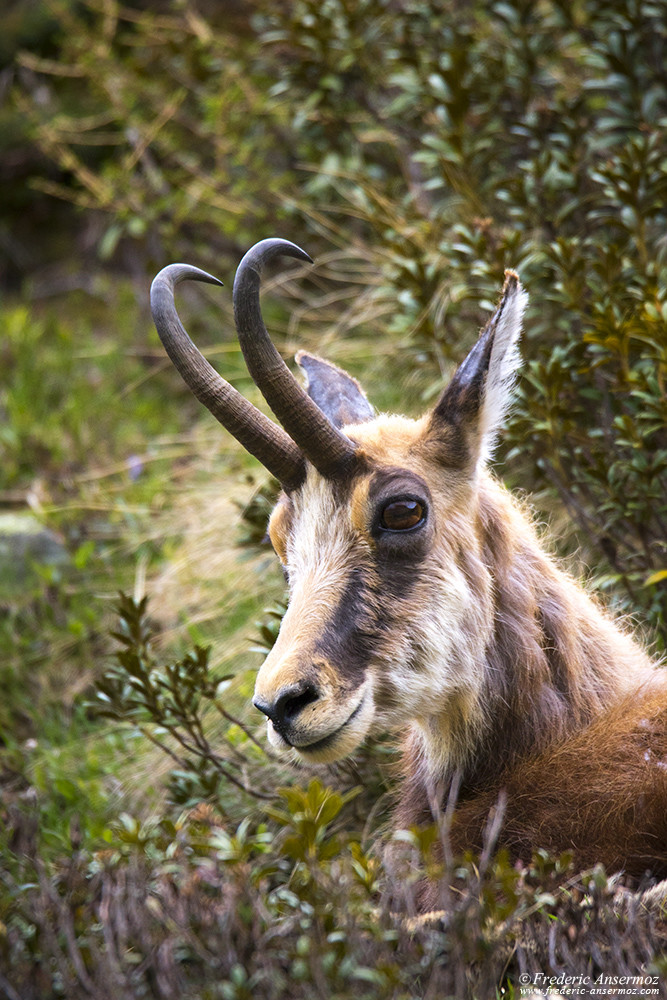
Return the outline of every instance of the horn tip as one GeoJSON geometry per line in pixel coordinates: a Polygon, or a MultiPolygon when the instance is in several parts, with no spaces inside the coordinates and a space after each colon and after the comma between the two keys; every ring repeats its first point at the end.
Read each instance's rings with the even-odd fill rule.
{"type": "Polygon", "coordinates": [[[199,268],[192,265],[181,263],[175,263],[166,266],[157,274],[152,283],[152,288],[156,288],[165,284],[171,287],[184,280],[194,280],[208,283],[220,286],[224,284],[220,279],[199,268]]]}
{"type": "Polygon", "coordinates": [[[311,256],[299,246],[290,241],[279,238],[267,238],[255,244],[244,256],[239,266],[237,274],[243,274],[248,268],[261,273],[265,264],[273,258],[279,256],[286,256],[302,260],[312,264],[314,262],[311,256]]]}
{"type": "Polygon", "coordinates": [[[302,259],[312,264],[314,264],[314,259],[309,255],[307,251],[305,251],[301,248],[298,248],[301,252],[302,259]]]}

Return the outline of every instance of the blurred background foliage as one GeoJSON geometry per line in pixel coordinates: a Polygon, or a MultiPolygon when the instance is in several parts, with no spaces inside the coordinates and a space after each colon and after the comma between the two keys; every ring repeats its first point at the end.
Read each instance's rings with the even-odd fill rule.
{"type": "MultiPolygon", "coordinates": [[[[187,834],[149,832],[205,797],[234,825],[258,804],[233,781],[266,795],[287,777],[256,745],[258,720],[244,714],[259,651],[270,648],[281,615],[282,581],[262,541],[272,489],[263,472],[202,413],[165,360],[147,310],[147,285],[161,265],[181,258],[223,277],[227,290],[184,289],[179,299],[191,333],[239,390],[258,402],[234,340],[229,288],[237,262],[251,244],[270,234],[293,239],[316,257],[316,267],[276,274],[264,298],[267,320],[281,351],[312,348],[360,376],[376,406],[416,414],[427,407],[471,344],[499,292],[505,267],[518,269],[530,296],[519,397],[498,455],[498,475],[529,494],[537,514],[553,526],[558,548],[616,610],[632,617],[657,652],[667,645],[667,104],[665,0],[464,0],[161,0],[152,4],[111,0],[12,0],[6,6],[0,50],[0,310],[2,314],[0,401],[0,813],[14,866],[0,884],[0,956],[36,969],[20,996],[78,996],[96,946],[81,940],[81,913],[64,934],[81,948],[58,951],[35,913],[48,904],[62,915],[88,878],[120,900],[120,875],[102,876],[101,846],[155,884],[145,858],[160,858],[160,880],[171,856],[181,875],[203,851],[187,834]],[[117,590],[150,595],[151,659],[109,660],[117,590]],[[42,886],[33,900],[20,880],[42,886]],[[204,700],[191,703],[193,676],[204,700]]],[[[298,876],[296,897],[272,896],[281,914],[293,907],[284,940],[306,991],[342,959],[340,928],[303,929],[314,883],[298,876]],[[304,936],[325,949],[306,962],[304,936]]],[[[382,794],[392,750],[380,743],[340,772],[319,775],[336,786],[348,824],[360,824],[382,794]],[[355,782],[367,793],[347,800],[355,782]]],[[[366,982],[371,995],[411,996],[384,927],[380,948],[386,980],[372,984],[370,953],[357,955],[330,993],[366,982]]],[[[126,952],[98,974],[124,982],[125,996],[171,996],[148,969],[161,928],[145,935],[132,974],[126,952]]],[[[374,883],[367,850],[335,842],[352,866],[335,889],[325,848],[326,893],[344,895],[352,877],[374,883]]],[[[234,840],[236,888],[249,856],[275,859],[257,824],[234,840]]],[[[213,997],[259,995],[241,960],[213,997]]],[[[429,938],[405,966],[414,979],[439,946],[429,938]]],[[[128,603],[121,605],[126,649],[139,620],[128,603]]],[[[174,963],[198,961],[195,952],[169,954],[174,963]]]]}

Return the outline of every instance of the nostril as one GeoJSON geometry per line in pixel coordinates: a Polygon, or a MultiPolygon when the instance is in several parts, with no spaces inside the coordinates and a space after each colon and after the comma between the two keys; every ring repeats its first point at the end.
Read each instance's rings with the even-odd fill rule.
{"type": "Polygon", "coordinates": [[[281,691],[273,703],[269,703],[259,698],[255,698],[253,704],[278,727],[284,726],[294,721],[306,706],[319,699],[319,692],[313,684],[305,681],[290,686],[281,691]]]}
{"type": "Polygon", "coordinates": [[[318,699],[319,694],[315,687],[309,683],[297,685],[293,688],[287,690],[280,695],[276,701],[274,710],[279,722],[284,723],[292,723],[305,707],[318,699]]]}
{"type": "Polygon", "coordinates": [[[259,698],[255,697],[252,703],[260,712],[268,717],[271,717],[272,711],[271,706],[259,698]]]}

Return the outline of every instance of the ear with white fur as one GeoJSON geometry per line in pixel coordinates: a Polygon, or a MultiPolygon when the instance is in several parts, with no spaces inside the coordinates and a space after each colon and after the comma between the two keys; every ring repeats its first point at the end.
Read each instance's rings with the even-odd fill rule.
{"type": "Polygon", "coordinates": [[[515,272],[506,270],[504,287],[498,307],[480,335],[479,339],[457,371],[441,396],[432,414],[427,433],[428,440],[441,442],[443,449],[443,459],[452,465],[461,466],[486,462],[492,457],[498,435],[512,401],[513,392],[521,362],[518,346],[523,315],[528,299],[515,272]]]}

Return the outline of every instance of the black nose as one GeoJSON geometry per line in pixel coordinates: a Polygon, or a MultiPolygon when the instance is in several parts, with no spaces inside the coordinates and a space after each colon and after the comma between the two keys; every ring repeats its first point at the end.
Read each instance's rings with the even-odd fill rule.
{"type": "Polygon", "coordinates": [[[268,703],[259,698],[254,698],[253,705],[269,718],[278,730],[284,729],[290,725],[307,705],[319,699],[319,692],[313,684],[304,680],[283,688],[272,703],[268,703]]]}

